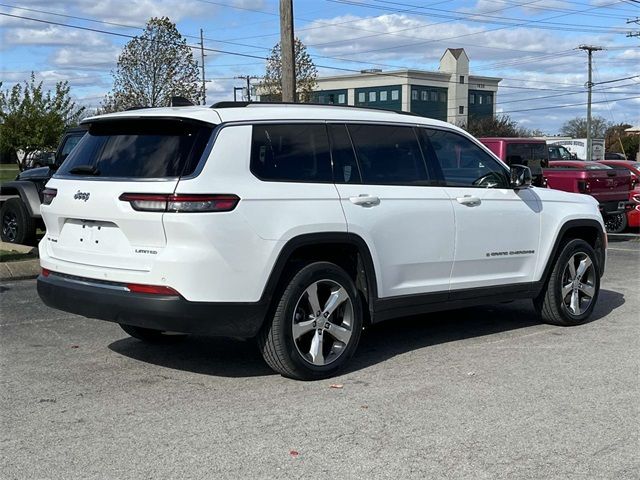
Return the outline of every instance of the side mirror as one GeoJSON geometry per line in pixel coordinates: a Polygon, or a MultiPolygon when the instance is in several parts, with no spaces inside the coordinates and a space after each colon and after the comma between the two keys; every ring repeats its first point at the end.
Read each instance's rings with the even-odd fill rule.
{"type": "Polygon", "coordinates": [[[516,189],[528,188],[531,187],[532,181],[532,175],[530,169],[525,166],[516,164],[510,166],[510,184],[511,188],[516,189]]]}

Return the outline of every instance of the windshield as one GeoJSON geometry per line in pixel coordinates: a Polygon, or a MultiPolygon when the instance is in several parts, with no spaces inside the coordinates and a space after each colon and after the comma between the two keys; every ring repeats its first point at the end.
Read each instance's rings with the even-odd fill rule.
{"type": "Polygon", "coordinates": [[[177,177],[193,173],[211,135],[213,126],[186,122],[177,120],[151,119],[127,119],[98,122],[91,125],[88,132],[71,152],[58,171],[58,175],[88,174],[94,176],[114,178],[154,178],[177,177]]]}
{"type": "Polygon", "coordinates": [[[570,152],[563,146],[548,146],[549,158],[551,160],[571,160],[572,156],[570,152]]]}

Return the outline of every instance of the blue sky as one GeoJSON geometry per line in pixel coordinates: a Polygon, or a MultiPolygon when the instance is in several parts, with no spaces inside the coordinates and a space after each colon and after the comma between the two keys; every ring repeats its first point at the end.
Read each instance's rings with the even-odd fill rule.
{"type": "MultiPolygon", "coordinates": [[[[304,41],[322,76],[341,74],[336,68],[358,71],[364,68],[437,70],[439,58],[446,48],[464,48],[470,58],[470,74],[503,77],[498,94],[498,111],[506,112],[524,126],[555,134],[565,120],[586,115],[587,54],[575,48],[581,44],[604,46],[606,50],[594,53],[594,82],[624,79],[595,86],[593,113],[613,122],[640,125],[640,37],[627,37],[628,32],[640,32],[640,25],[627,22],[640,16],[639,0],[294,0],[295,34],[304,41]]],[[[69,80],[74,99],[94,109],[112,85],[111,73],[128,35],[138,35],[149,17],[167,15],[194,46],[199,40],[199,29],[203,28],[206,47],[238,54],[206,52],[207,102],[232,99],[234,86],[242,86],[244,81],[233,78],[240,75],[263,76],[266,63],[258,57],[267,57],[270,48],[279,40],[278,0],[35,0],[24,1],[0,0],[0,13],[14,16],[0,15],[0,78],[4,88],[28,78],[32,70],[48,87],[60,80],[69,80]],[[104,31],[80,30],[16,17],[25,17],[104,31]]]]}

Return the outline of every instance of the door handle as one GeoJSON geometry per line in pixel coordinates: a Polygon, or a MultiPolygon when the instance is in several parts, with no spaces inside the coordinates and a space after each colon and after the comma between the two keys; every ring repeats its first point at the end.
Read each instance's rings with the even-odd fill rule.
{"type": "Polygon", "coordinates": [[[481,202],[480,198],[474,196],[468,195],[466,195],[462,197],[457,197],[456,199],[459,203],[463,205],[472,207],[477,206],[481,204],[481,202]]]}
{"type": "Polygon", "coordinates": [[[368,207],[378,205],[380,202],[380,198],[366,194],[360,194],[362,195],[349,197],[349,199],[353,204],[365,207],[368,207]]]}

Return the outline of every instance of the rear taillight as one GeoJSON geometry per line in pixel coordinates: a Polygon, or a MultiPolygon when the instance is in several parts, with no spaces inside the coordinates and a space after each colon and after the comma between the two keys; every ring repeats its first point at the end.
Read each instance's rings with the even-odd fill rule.
{"type": "Polygon", "coordinates": [[[45,205],[50,205],[54,198],[56,197],[57,193],[57,189],[50,188],[46,188],[42,191],[43,197],[43,201],[41,202],[45,205]]]}
{"type": "Polygon", "coordinates": [[[640,194],[635,194],[632,196],[632,200],[635,201],[635,202],[640,204],[640,194]]]}
{"type": "Polygon", "coordinates": [[[233,210],[241,199],[237,196],[232,194],[216,194],[212,195],[202,194],[150,194],[124,193],[119,197],[120,201],[128,201],[133,209],[139,211],[170,212],[225,212],[233,210]]]}
{"type": "Polygon", "coordinates": [[[137,293],[153,294],[158,295],[175,296],[179,296],[178,292],[170,287],[164,286],[151,285],[137,284],[126,284],[126,286],[130,292],[137,293]]]}
{"type": "Polygon", "coordinates": [[[50,273],[49,269],[43,268],[42,267],[41,274],[44,277],[48,277],[50,273]]]}

